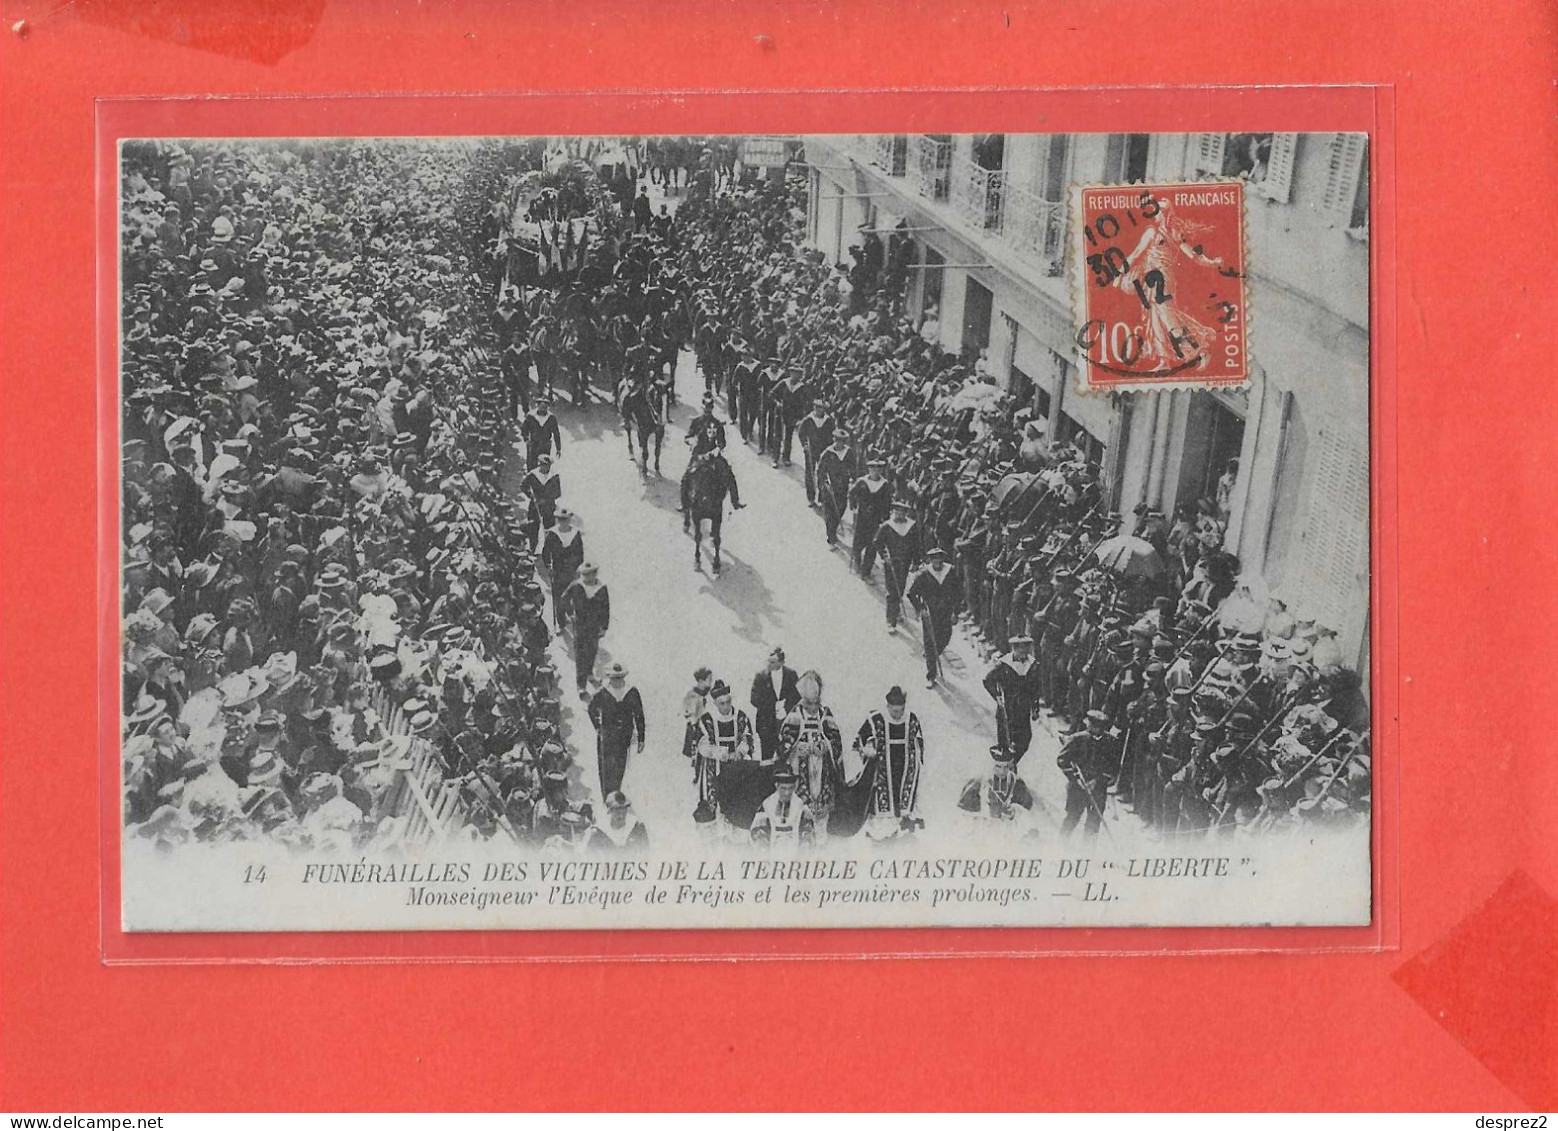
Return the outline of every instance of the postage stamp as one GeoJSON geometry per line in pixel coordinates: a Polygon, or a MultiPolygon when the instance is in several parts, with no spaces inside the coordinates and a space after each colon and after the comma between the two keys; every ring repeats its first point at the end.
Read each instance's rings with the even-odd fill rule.
{"type": "Polygon", "coordinates": [[[1073,202],[1079,374],[1083,389],[1099,391],[1176,388],[1239,388],[1249,381],[1243,181],[1171,184],[1078,187],[1073,202]]]}

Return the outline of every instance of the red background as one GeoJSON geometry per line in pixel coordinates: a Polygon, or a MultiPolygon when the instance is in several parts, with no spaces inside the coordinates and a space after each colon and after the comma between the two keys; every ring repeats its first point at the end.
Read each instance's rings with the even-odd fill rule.
{"type": "MultiPolygon", "coordinates": [[[[1546,892],[1558,891],[1554,696],[1553,471],[1548,197],[1554,180],[1553,11],[1538,0],[1438,4],[1430,21],[1404,4],[1193,2],[1147,10],[1131,4],[659,4],[647,20],[628,2],[402,7],[333,2],[225,4],[0,2],[0,326],[0,481],[7,545],[0,559],[0,815],[0,1108],[12,1110],[805,1105],[974,1107],[1506,1109],[1545,1101],[1486,1048],[1552,1049],[1528,1038],[1552,1031],[1553,989],[1508,1000],[1476,1042],[1437,1025],[1395,973],[1408,957],[1438,945],[1520,870],[1546,892]],[[1387,949],[1367,953],[700,963],[110,967],[101,962],[97,702],[94,98],[105,96],[571,89],[746,90],[1212,82],[1227,83],[1379,82],[1392,85],[1396,237],[1394,328],[1398,470],[1378,561],[1393,563],[1380,613],[1399,622],[1380,726],[1400,758],[1386,825],[1387,949]]],[[[1529,959],[1535,917],[1514,915],[1481,933],[1440,1004],[1477,998],[1508,944],[1529,959]]],[[[630,105],[662,109],[694,133],[702,104],[667,95],[630,105]]],[[[905,99],[890,124],[925,129],[929,100],[905,99]]],[[[1229,96],[1195,93],[1178,110],[1221,112],[1229,96]]],[[[1192,129],[1215,123],[1130,119],[1130,129],[1192,129]]]]}

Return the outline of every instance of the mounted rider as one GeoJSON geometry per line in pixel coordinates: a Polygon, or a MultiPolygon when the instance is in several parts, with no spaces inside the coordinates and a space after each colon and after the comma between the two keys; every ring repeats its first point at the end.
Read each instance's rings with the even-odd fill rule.
{"type": "Polygon", "coordinates": [[[685,517],[684,526],[690,523],[691,500],[690,496],[693,473],[711,464],[718,469],[728,489],[734,509],[744,509],[735,475],[723,453],[726,443],[725,423],[716,416],[713,394],[705,394],[701,413],[689,423],[686,441],[692,451],[691,459],[681,482],[681,511],[685,517]]]}

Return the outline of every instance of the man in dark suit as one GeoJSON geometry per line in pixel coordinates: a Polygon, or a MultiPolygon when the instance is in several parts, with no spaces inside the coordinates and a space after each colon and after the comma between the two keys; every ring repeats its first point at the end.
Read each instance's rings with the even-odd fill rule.
{"type": "Polygon", "coordinates": [[[769,655],[768,665],[754,677],[750,696],[763,762],[773,762],[778,756],[780,724],[800,701],[796,671],[785,664],[785,656],[782,648],[775,647],[769,655]]]}

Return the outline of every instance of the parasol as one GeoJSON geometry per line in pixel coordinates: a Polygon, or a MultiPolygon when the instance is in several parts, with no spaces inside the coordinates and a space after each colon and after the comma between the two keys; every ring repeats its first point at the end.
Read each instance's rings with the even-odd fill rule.
{"type": "Polygon", "coordinates": [[[959,412],[969,409],[981,409],[993,406],[1003,397],[1002,390],[996,385],[974,382],[966,385],[950,397],[944,407],[944,411],[959,412]]]}
{"type": "Polygon", "coordinates": [[[1145,540],[1135,536],[1121,534],[1107,539],[1096,547],[1094,554],[1096,560],[1114,572],[1126,577],[1156,578],[1164,572],[1164,563],[1155,548],[1145,540]]]}

